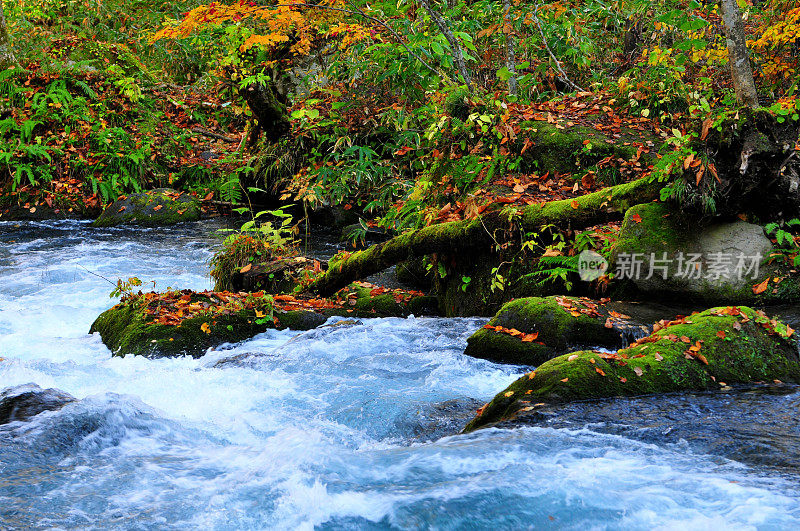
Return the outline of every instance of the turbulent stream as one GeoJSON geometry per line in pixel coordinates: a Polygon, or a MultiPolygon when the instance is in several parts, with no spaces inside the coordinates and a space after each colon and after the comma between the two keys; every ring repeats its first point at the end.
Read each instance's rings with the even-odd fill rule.
{"type": "Polygon", "coordinates": [[[113,304],[110,284],[90,271],[113,280],[134,275],[163,287],[208,289],[207,262],[217,242],[211,222],[164,230],[94,229],[80,222],[2,223],[0,232],[0,388],[32,382],[65,391],[79,399],[60,410],[42,413],[30,420],[0,426],[0,528],[363,529],[474,528],[507,529],[800,528],[800,394],[794,389],[672,396],[576,405],[525,426],[487,429],[470,435],[456,435],[474,411],[528,368],[499,365],[463,356],[466,338],[485,321],[478,319],[366,319],[303,333],[271,331],[236,346],[209,352],[201,359],[113,358],[98,336],[86,334],[96,315],[113,304]]]}

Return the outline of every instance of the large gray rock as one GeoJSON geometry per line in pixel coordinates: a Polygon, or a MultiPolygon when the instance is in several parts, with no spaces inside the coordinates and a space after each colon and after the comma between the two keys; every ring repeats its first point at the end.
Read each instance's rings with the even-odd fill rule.
{"type": "Polygon", "coordinates": [[[182,222],[199,220],[201,213],[200,202],[196,197],[170,189],[155,189],[143,193],[127,195],[111,204],[94,222],[95,227],[106,227],[124,224],[131,224],[145,226],[164,226],[182,222]]]}
{"type": "Polygon", "coordinates": [[[0,392],[0,425],[16,421],[25,421],[45,411],[56,410],[77,399],[68,394],[56,389],[44,389],[33,383],[7,388],[0,392]]]}
{"type": "Polygon", "coordinates": [[[797,276],[781,263],[765,264],[765,260],[773,251],[773,246],[761,226],[738,220],[733,222],[717,223],[705,226],[697,226],[680,217],[679,213],[660,203],[651,203],[636,206],[628,210],[612,258],[612,268],[618,279],[632,282],[639,291],[675,298],[719,304],[782,301],[786,302],[800,299],[800,288],[797,276]],[[754,287],[769,279],[761,293],[754,293],[754,287]]]}

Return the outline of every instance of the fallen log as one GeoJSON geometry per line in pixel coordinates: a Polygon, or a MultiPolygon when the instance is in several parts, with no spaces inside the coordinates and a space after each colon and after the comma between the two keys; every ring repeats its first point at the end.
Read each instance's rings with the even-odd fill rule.
{"type": "Polygon", "coordinates": [[[512,227],[524,233],[538,231],[543,225],[554,224],[560,226],[583,227],[621,218],[627,209],[634,205],[651,201],[657,198],[662,185],[647,178],[635,181],[610,187],[576,198],[531,205],[519,211],[519,218],[506,216],[502,212],[494,211],[473,219],[438,224],[402,234],[387,241],[355,253],[340,261],[330,264],[329,270],[308,286],[307,290],[324,295],[330,295],[354,281],[364,278],[406,260],[435,253],[461,253],[473,250],[488,252],[498,243],[496,236],[512,227]]]}

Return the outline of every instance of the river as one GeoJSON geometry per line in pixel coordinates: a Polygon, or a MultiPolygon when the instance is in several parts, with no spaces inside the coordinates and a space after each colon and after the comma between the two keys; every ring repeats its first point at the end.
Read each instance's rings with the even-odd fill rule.
{"type": "Polygon", "coordinates": [[[794,387],[776,392],[742,391],[618,401],[572,406],[530,425],[487,429],[468,435],[457,435],[475,409],[529,368],[499,365],[463,356],[466,338],[486,320],[422,318],[365,319],[306,332],[271,331],[237,345],[210,351],[202,359],[113,358],[98,336],[86,333],[98,314],[113,304],[108,281],[135,275],[157,287],[208,289],[207,262],[219,240],[210,221],[169,229],[94,229],[80,221],[0,223],[0,388],[32,382],[66,391],[79,399],[60,410],[42,413],[29,421],[0,425],[0,528],[241,529],[495,529],[557,528],[578,529],[783,529],[800,527],[800,395],[794,387]]]}

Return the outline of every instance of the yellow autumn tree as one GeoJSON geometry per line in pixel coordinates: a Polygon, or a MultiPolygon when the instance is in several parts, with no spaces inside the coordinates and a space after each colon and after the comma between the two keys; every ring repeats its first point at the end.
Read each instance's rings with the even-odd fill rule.
{"type": "Polygon", "coordinates": [[[762,57],[764,61],[761,68],[761,75],[768,80],[774,82],[797,79],[800,62],[800,54],[797,50],[798,43],[800,43],[800,6],[787,10],[780,10],[778,19],[765,26],[759,38],[748,42],[749,47],[762,57]]]}
{"type": "Polygon", "coordinates": [[[182,19],[169,21],[149,38],[151,43],[161,40],[178,40],[209,32],[223,36],[217,46],[218,75],[234,84],[269,140],[274,142],[288,131],[288,118],[284,101],[276,89],[273,77],[276,69],[280,70],[280,60],[309,54],[315,43],[328,38],[338,38],[340,49],[371,36],[369,29],[361,25],[348,22],[347,18],[362,13],[346,8],[344,0],[324,0],[316,4],[294,3],[277,3],[270,5],[258,5],[247,0],[240,0],[231,4],[215,2],[197,7],[186,13],[182,19]]]}

